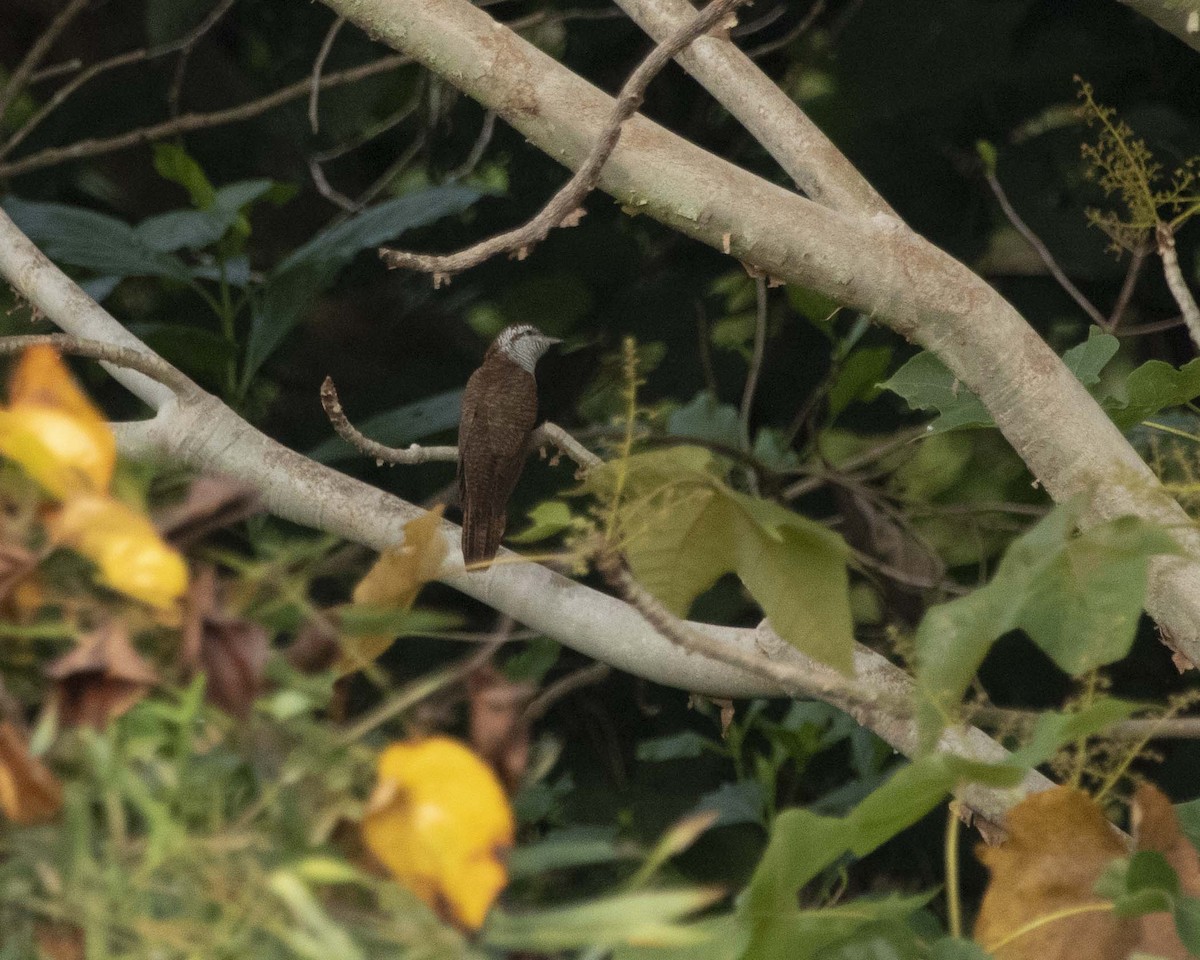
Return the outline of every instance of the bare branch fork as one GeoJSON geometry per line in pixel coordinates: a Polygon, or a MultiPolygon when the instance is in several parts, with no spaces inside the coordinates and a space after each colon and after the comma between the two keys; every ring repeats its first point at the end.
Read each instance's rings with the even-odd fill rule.
{"type": "Polygon", "coordinates": [[[586,158],[571,178],[534,217],[519,227],[502,233],[454,253],[442,255],[421,254],[382,248],[379,254],[389,268],[404,268],[432,274],[436,288],[459,273],[502,253],[515,253],[521,260],[556,227],[576,225],[583,214],[580,204],[597,185],[602,169],[616,147],[626,121],[639,111],[648,84],[678,53],[729,15],[734,8],[748,0],[713,0],[693,20],[657,46],[629,77],[618,95],[609,120],[586,158]]]}

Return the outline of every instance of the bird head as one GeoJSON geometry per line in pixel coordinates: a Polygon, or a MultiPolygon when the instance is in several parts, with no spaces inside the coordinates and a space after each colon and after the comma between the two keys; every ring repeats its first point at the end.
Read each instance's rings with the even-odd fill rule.
{"type": "Polygon", "coordinates": [[[561,340],[543,335],[536,327],[528,324],[510,325],[500,332],[493,347],[532,375],[537,362],[546,351],[553,345],[561,342],[561,340]]]}

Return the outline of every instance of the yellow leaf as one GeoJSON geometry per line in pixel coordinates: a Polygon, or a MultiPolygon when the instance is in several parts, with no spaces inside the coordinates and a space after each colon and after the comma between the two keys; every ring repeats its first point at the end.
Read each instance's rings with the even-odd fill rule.
{"type": "Polygon", "coordinates": [[[180,554],[164,542],[148,519],[118,501],[100,495],[83,495],[70,499],[48,523],[54,539],[90,559],[98,567],[100,581],[114,590],[162,610],[171,609],[187,589],[187,567],[180,554]]]}
{"type": "MultiPolygon", "coordinates": [[[[442,504],[404,525],[404,541],[399,548],[385,551],[355,588],[352,595],[353,604],[375,607],[391,607],[405,611],[411,607],[424,584],[436,578],[442,566],[446,552],[446,543],[441,533],[442,504]]],[[[389,647],[393,639],[391,635],[342,637],[343,654],[336,668],[341,672],[349,672],[373,661],[389,647]]]]}
{"type": "Polygon", "coordinates": [[[439,736],[392,744],[378,759],[378,781],[361,826],[366,845],[403,886],[465,928],[475,930],[481,926],[488,910],[507,882],[507,870],[501,858],[513,842],[514,819],[504,791],[490,767],[456,739],[439,736]]]}
{"type": "Polygon", "coordinates": [[[15,462],[48,493],[59,498],[80,490],[102,491],[107,489],[111,480],[116,458],[115,438],[107,422],[82,393],[54,349],[50,347],[33,347],[26,351],[17,366],[10,382],[8,408],[0,412],[0,453],[15,462]]]}

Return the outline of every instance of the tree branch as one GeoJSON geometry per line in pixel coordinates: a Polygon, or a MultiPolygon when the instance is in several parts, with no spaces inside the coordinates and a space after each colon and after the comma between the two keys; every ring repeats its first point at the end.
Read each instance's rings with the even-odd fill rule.
{"type": "Polygon", "coordinates": [[[191,396],[200,393],[200,388],[193,381],[161,357],[145,348],[118,346],[105,342],[80,338],[65,334],[43,334],[0,337],[0,355],[10,355],[36,345],[51,345],[62,353],[90,358],[113,366],[136,371],[162,384],[178,396],[191,396]]]}
{"type": "Polygon", "coordinates": [[[1179,264],[1173,231],[1168,225],[1160,224],[1157,229],[1156,236],[1158,252],[1162,261],[1166,282],[1178,306],[1194,345],[1200,350],[1200,309],[1187,284],[1179,264]]]}
{"type": "MultiPolygon", "coordinates": [[[[1172,531],[1185,554],[1153,559],[1146,606],[1179,652],[1200,663],[1200,533],[1111,421],[1051,349],[998,293],[970,270],[889,216],[853,217],[808,201],[715,157],[639,116],[634,116],[601,173],[598,186],[627,205],[785,281],[814,289],[874,318],[938,355],[966,387],[979,396],[1014,449],[1055,500],[1085,499],[1084,525],[1132,513],[1172,531]]],[[[324,0],[330,6],[379,38],[409,53],[497,113],[539,147],[568,166],[582,165],[612,111],[612,100],[464,0],[324,0]]],[[[845,187],[846,177],[838,173],[828,180],[845,187]]]]}
{"type": "Polygon", "coordinates": [[[1108,329],[1108,320],[1075,285],[1061,268],[1045,244],[1020,216],[1010,202],[1006,192],[996,176],[989,169],[984,174],[988,185],[1009,222],[1034,250],[1048,271],[1064,291],[1069,295],[1094,323],[1104,329],[1108,329]]]}
{"type": "Polygon", "coordinates": [[[533,218],[523,225],[451,254],[443,255],[418,254],[384,248],[379,254],[389,268],[405,268],[433,274],[435,287],[452,276],[500,254],[514,252],[521,258],[556,227],[574,225],[581,213],[580,205],[597,184],[601,171],[620,139],[623,125],[640,107],[648,84],[671,60],[675,54],[722,20],[739,4],[747,0],[713,0],[707,7],[654,49],[633,72],[623,86],[612,110],[611,116],[597,138],[595,145],[570,179],[533,218]]]}
{"type": "Polygon", "coordinates": [[[0,121],[4,117],[10,107],[25,87],[29,79],[54,44],[71,23],[82,11],[89,0],[70,0],[52,21],[45,31],[40,35],[21,62],[17,66],[0,92],[0,121]]]}
{"type": "Polygon", "coordinates": [[[144,48],[117,55],[87,67],[56,91],[45,104],[30,116],[9,138],[0,149],[0,159],[5,158],[21,143],[52,113],[77,90],[97,76],[110,70],[151,60],[176,52],[188,53],[192,48],[228,11],[236,0],[221,0],[193,30],[177,40],[152,48],[144,48]]]}
{"type": "MultiPolygon", "coordinates": [[[[715,36],[701,37],[676,57],[679,63],[746,128],[809,198],[831,209],[851,213],[896,215],[894,211],[785,92],[729,40],[715,36]]],[[[614,0],[651,37],[661,41],[694,14],[689,0],[614,0]]]]}
{"type": "MultiPolygon", "coordinates": [[[[7,163],[0,163],[0,177],[12,177],[69,161],[103,155],[176,135],[250,119],[291,101],[307,96],[311,88],[311,78],[306,78],[262,97],[227,109],[206,113],[185,114],[164,122],[140,128],[109,138],[86,139],[67,146],[48,148],[7,163]]],[[[322,90],[350,83],[413,63],[410,57],[392,54],[360,66],[322,76],[319,83],[322,90]]]]}
{"type": "MultiPolygon", "coordinates": [[[[257,488],[267,509],[285,519],[384,551],[402,542],[404,525],[425,511],[291,451],[254,429],[222,402],[201,390],[177,396],[134,371],[120,371],[140,387],[148,384],[168,394],[152,420],[117,425],[118,440],[125,455],[159,455],[180,464],[233,475],[257,488]]],[[[785,687],[764,675],[681,649],[651,628],[637,609],[618,598],[603,594],[533,563],[501,562],[469,575],[461,566],[460,528],[445,521],[441,526],[449,560],[438,579],[584,654],[619,669],[670,686],[720,697],[778,696],[785,687]]],[[[126,344],[143,353],[151,352],[44,257],[0,209],[0,272],[40,310],[75,337],[126,344]]],[[[855,651],[856,681],[862,692],[853,714],[901,752],[911,755],[917,750],[917,731],[911,719],[879,710],[877,704],[903,702],[914,695],[913,681],[899,668],[861,644],[855,651]]],[[[687,624],[728,649],[759,657],[758,650],[777,663],[790,664],[787,686],[795,688],[804,672],[812,672],[812,689],[840,687],[847,681],[789,646],[764,625],[755,630],[687,624]]],[[[1033,772],[1016,792],[981,791],[967,802],[984,816],[996,821],[1020,795],[1049,787],[1050,782],[1033,772]]],[[[997,761],[1008,755],[1000,745],[975,728],[948,731],[942,746],[978,759],[997,761]]],[[[501,560],[521,559],[502,549],[501,560]]]]}

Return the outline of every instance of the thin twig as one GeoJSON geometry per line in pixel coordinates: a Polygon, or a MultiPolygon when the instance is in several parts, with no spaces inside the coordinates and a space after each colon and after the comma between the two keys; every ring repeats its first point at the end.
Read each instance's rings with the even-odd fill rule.
{"type": "Polygon", "coordinates": [[[434,462],[457,461],[458,447],[443,446],[433,447],[422,447],[414,444],[404,449],[390,447],[366,437],[351,424],[345,414],[331,378],[326,377],[320,389],[320,396],[323,408],[335,431],[341,438],[378,463],[412,465],[434,462]]]}
{"type": "Polygon", "coordinates": [[[1140,246],[1132,251],[1131,258],[1122,286],[1105,328],[1110,333],[1114,333],[1120,325],[1137,286],[1149,251],[1144,246],[1140,246]]]}
{"type": "Polygon", "coordinates": [[[221,0],[191,33],[186,36],[179,51],[180,56],[174,70],[167,97],[170,115],[174,117],[178,116],[184,81],[192,52],[201,40],[224,16],[237,0],[221,0]]]}
{"type": "Polygon", "coordinates": [[[1073,283],[1057,263],[1049,250],[1041,240],[1023,220],[1011,204],[1004,189],[995,175],[990,171],[985,171],[985,179],[996,198],[1005,216],[1022,237],[1031,245],[1051,275],[1071,297],[1098,326],[1107,329],[1108,320],[1073,283]]]}
{"type": "Polygon", "coordinates": [[[338,16],[332,24],[326,34],[314,62],[310,82],[310,88],[308,108],[308,115],[311,129],[314,134],[319,133],[319,96],[321,87],[320,80],[324,65],[338,34],[346,22],[345,16],[338,16]]]}
{"type": "Polygon", "coordinates": [[[763,43],[757,47],[746,51],[746,56],[752,60],[758,59],[792,43],[807,32],[812,26],[825,8],[825,0],[815,0],[803,18],[788,32],[774,40],[763,43]]]}
{"type": "Polygon", "coordinates": [[[740,416],[743,440],[749,443],[751,410],[758,383],[764,357],[768,310],[767,281],[766,276],[757,276],[755,280],[756,294],[756,316],[753,349],[741,404],[740,416]]]}
{"type": "Polygon", "coordinates": [[[1111,332],[1118,337],[1129,337],[1147,335],[1172,329],[1184,325],[1185,321],[1181,315],[1173,318],[1127,327],[1119,328],[1111,332]]]}
{"type": "Polygon", "coordinates": [[[516,253],[520,258],[557,227],[576,224],[580,215],[580,204],[597,183],[603,166],[617,145],[624,122],[638,111],[648,83],[680,51],[727,16],[732,9],[744,0],[714,0],[685,27],[657,46],[633,72],[622,88],[607,125],[586,159],[577,171],[536,216],[520,227],[504,232],[458,252],[446,255],[424,255],[382,248],[379,254],[390,269],[401,267],[431,274],[437,287],[454,275],[502,253],[516,253]]]}
{"type": "Polygon", "coordinates": [[[461,164],[446,175],[445,182],[450,183],[458,181],[473,172],[480,162],[494,134],[497,113],[493,110],[486,110],[480,132],[467,156],[461,164]]]}
{"type": "Polygon", "coordinates": [[[611,675],[613,669],[605,663],[597,662],[568,674],[551,684],[527,705],[521,718],[521,725],[532,724],[545,715],[551,706],[578,689],[601,682],[611,675]]]}
{"type": "Polygon", "coordinates": [[[713,364],[710,340],[710,332],[704,305],[702,300],[697,299],[695,306],[697,323],[698,347],[701,368],[706,388],[715,399],[718,393],[718,385],[713,364]]]}
{"type": "Polygon", "coordinates": [[[27,79],[26,88],[51,79],[82,69],[83,61],[77,57],[36,71],[27,79]]]}
{"type": "Polygon", "coordinates": [[[104,342],[79,338],[65,334],[46,334],[0,337],[0,355],[9,355],[35,345],[51,345],[63,353],[85,357],[136,371],[166,386],[182,397],[195,395],[201,392],[199,387],[187,376],[156,354],[134,348],[118,346],[104,342]]]}
{"type": "Polygon", "coordinates": [[[325,150],[314,153],[311,158],[319,164],[324,164],[341,157],[359,148],[390,130],[411,116],[419,107],[425,92],[424,75],[422,74],[418,79],[415,90],[410,100],[395,112],[377,123],[369,127],[349,140],[325,150]]]}
{"type": "Polygon", "coordinates": [[[8,139],[0,150],[0,160],[8,156],[21,143],[53,112],[78,89],[99,75],[116,68],[148,61],[180,51],[187,52],[217,23],[236,0],[221,0],[205,18],[191,31],[179,39],[151,48],[144,48],[117,55],[88,67],[57,90],[42,107],[38,110],[8,139]]]}
{"type": "Polygon", "coordinates": [[[15,69],[0,93],[0,120],[4,117],[8,109],[25,87],[29,79],[53,45],[74,19],[82,12],[90,0],[70,0],[63,10],[55,17],[47,28],[37,39],[24,58],[15,69]]]}
{"type": "Polygon", "coordinates": [[[324,229],[331,229],[348,219],[351,212],[364,209],[393,182],[396,177],[413,161],[424,147],[427,139],[427,132],[421,129],[407,149],[388,166],[357,198],[345,198],[351,205],[334,216],[324,229]]]}
{"type": "Polygon", "coordinates": [[[1167,284],[1179,308],[1192,340],[1196,346],[1200,348],[1200,309],[1187,284],[1179,265],[1173,231],[1167,224],[1159,224],[1156,233],[1158,252],[1163,264],[1164,273],[1167,284]]]}
{"type": "Polygon", "coordinates": [[[330,184],[322,167],[316,159],[309,157],[308,166],[311,178],[319,194],[343,210],[349,213],[357,212],[360,208],[356,202],[339,191],[330,184]]]}
{"type": "MultiPolygon", "coordinates": [[[[367,437],[351,424],[342,407],[331,377],[326,377],[320,389],[321,403],[331,424],[340,437],[364,454],[380,463],[414,465],[432,462],[456,462],[459,449],[455,446],[422,447],[414,444],[406,448],[389,447],[367,437]]],[[[553,423],[543,423],[532,435],[530,449],[553,445],[584,469],[598,466],[603,460],[584,447],[565,430],[553,423]]]]}
{"type": "MultiPolygon", "coordinates": [[[[136,129],[113,137],[86,139],[64,147],[47,148],[6,164],[0,164],[0,177],[11,177],[70,161],[107,154],[149,142],[193,131],[251,119],[288,102],[304,97],[310,89],[310,79],[306,78],[262,97],[234,107],[208,113],[186,114],[162,123],[136,129]]],[[[350,83],[413,63],[412,58],[399,54],[386,56],[363,65],[323,76],[320,86],[325,89],[350,83]]]]}

